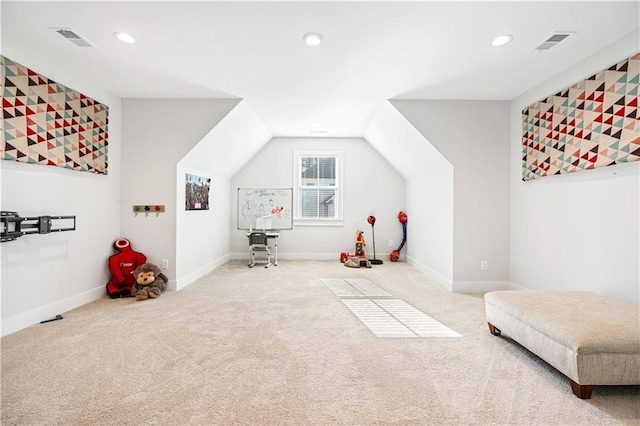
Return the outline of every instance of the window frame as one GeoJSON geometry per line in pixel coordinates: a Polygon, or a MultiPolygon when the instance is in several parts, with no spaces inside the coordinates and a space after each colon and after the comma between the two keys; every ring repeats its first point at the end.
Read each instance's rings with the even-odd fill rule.
{"type": "MultiPolygon", "coordinates": [[[[296,206],[294,210],[294,225],[311,226],[343,226],[343,195],[344,191],[343,170],[343,159],[344,155],[342,150],[294,150],[293,162],[294,178],[294,205],[296,206]],[[335,190],[335,200],[334,217],[326,218],[319,217],[309,218],[301,216],[301,190],[302,158],[308,158],[306,157],[335,158],[335,185],[327,188],[331,188],[335,190]]],[[[318,189],[323,187],[314,187],[318,189]]]]}

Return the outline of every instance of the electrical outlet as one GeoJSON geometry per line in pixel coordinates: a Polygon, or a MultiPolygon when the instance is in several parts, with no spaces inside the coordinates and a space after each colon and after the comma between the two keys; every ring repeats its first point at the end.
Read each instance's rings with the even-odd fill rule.
{"type": "Polygon", "coordinates": [[[169,267],[169,260],[167,259],[162,259],[161,264],[161,268],[164,269],[168,269],[169,267]]]}
{"type": "Polygon", "coordinates": [[[483,271],[487,271],[489,269],[488,265],[488,261],[486,260],[482,260],[480,263],[480,269],[483,271]]]}
{"type": "Polygon", "coordinates": [[[390,247],[394,246],[393,245],[393,240],[389,240],[388,245],[390,247]]]}

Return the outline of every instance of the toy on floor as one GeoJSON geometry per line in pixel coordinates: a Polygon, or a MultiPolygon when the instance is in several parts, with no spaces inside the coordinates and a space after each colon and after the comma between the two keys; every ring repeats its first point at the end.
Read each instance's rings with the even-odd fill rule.
{"type": "Polygon", "coordinates": [[[369,215],[367,219],[368,223],[370,224],[372,228],[373,250],[373,259],[370,259],[370,263],[374,265],[378,265],[383,264],[383,261],[379,259],[376,259],[376,254],[375,235],[374,226],[376,221],[376,217],[372,215],[369,215]]]}
{"type": "Polygon", "coordinates": [[[137,300],[145,300],[149,298],[156,298],[160,296],[165,289],[168,279],[160,270],[156,265],[149,263],[145,263],[135,269],[133,275],[136,281],[132,289],[131,295],[136,297],[137,300]]]}
{"type": "Polygon", "coordinates": [[[358,229],[356,229],[355,251],[355,256],[359,257],[363,257],[365,256],[364,247],[366,244],[363,232],[358,229]]]}
{"type": "Polygon", "coordinates": [[[366,257],[364,247],[366,244],[363,232],[356,228],[355,252],[352,256],[348,253],[341,253],[341,262],[343,262],[345,266],[350,267],[358,268],[362,266],[369,268],[371,267],[371,263],[366,257]]]}
{"type": "Polygon", "coordinates": [[[402,226],[403,230],[403,237],[402,241],[400,245],[397,249],[392,251],[390,255],[390,261],[393,262],[399,261],[400,253],[406,242],[407,234],[406,228],[407,216],[404,212],[400,211],[398,214],[398,218],[402,226]]]}
{"type": "Polygon", "coordinates": [[[113,247],[119,252],[109,257],[108,266],[111,273],[111,278],[106,285],[107,294],[113,299],[117,298],[130,296],[135,280],[132,274],[136,268],[146,262],[146,255],[133,251],[129,239],[122,238],[115,241],[113,247]]]}

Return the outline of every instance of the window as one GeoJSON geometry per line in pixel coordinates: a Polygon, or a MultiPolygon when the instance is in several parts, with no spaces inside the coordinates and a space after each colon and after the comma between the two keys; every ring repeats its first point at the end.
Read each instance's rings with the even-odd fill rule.
{"type": "Polygon", "coordinates": [[[341,167],[342,153],[338,151],[296,151],[294,156],[296,164],[294,168],[296,175],[296,219],[308,224],[316,223],[321,224],[333,223],[337,220],[342,221],[341,184],[341,167]]]}

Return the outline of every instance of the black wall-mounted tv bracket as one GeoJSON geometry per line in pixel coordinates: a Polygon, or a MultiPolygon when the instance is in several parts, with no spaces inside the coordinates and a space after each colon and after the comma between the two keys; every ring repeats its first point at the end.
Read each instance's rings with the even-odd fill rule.
{"type": "Polygon", "coordinates": [[[48,216],[20,217],[17,212],[5,211],[0,211],[1,230],[0,241],[1,243],[12,241],[24,235],[35,234],[47,234],[53,232],[72,231],[76,230],[76,219],[75,215],[71,216],[48,216]],[[62,227],[53,227],[53,220],[73,220],[72,226],[62,227]]]}

